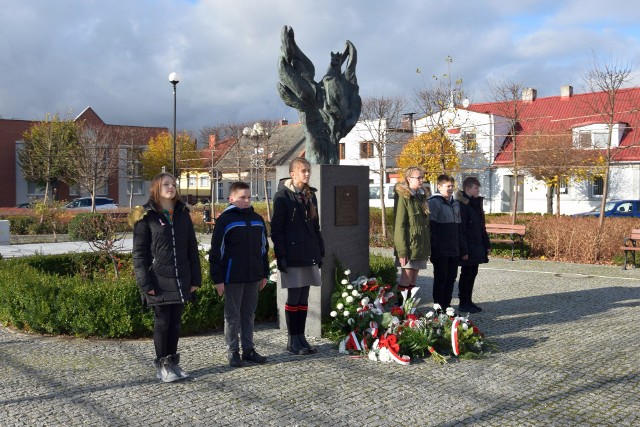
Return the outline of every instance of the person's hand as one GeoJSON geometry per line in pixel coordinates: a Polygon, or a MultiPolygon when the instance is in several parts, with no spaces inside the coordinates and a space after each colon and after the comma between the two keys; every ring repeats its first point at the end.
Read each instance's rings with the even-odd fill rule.
{"type": "Polygon", "coordinates": [[[468,255],[464,255],[460,258],[462,258],[462,260],[466,261],[470,258],[469,257],[468,255]]]}
{"type": "Polygon", "coordinates": [[[283,259],[277,259],[277,267],[279,271],[283,273],[287,273],[287,268],[286,261],[283,259]]]}
{"type": "Polygon", "coordinates": [[[151,291],[147,291],[147,294],[151,295],[155,295],[155,290],[149,290],[151,291]]]}
{"type": "Polygon", "coordinates": [[[197,291],[198,287],[194,286],[191,286],[190,291],[192,293],[197,291]]]}
{"type": "Polygon", "coordinates": [[[219,296],[221,296],[224,294],[224,290],[225,284],[223,283],[218,283],[220,284],[215,284],[216,289],[219,296]]]}
{"type": "Polygon", "coordinates": [[[261,281],[260,285],[259,286],[259,291],[262,291],[266,285],[267,283],[267,279],[265,278],[264,277],[261,281]]]}
{"type": "Polygon", "coordinates": [[[403,267],[407,264],[408,260],[408,257],[398,257],[399,262],[401,266],[402,267],[403,267]]]}

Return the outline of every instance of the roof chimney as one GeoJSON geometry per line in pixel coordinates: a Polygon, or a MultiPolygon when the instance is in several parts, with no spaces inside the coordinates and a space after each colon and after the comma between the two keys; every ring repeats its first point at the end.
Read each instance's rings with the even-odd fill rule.
{"type": "Polygon", "coordinates": [[[401,129],[406,130],[413,130],[413,117],[415,113],[404,113],[402,114],[401,125],[401,129]]]}
{"type": "Polygon", "coordinates": [[[216,144],[216,135],[214,134],[210,134],[209,137],[209,148],[214,148],[216,144]]]}
{"type": "Polygon", "coordinates": [[[533,88],[524,88],[522,92],[522,100],[525,101],[534,101],[537,97],[537,90],[533,88]]]}
{"type": "Polygon", "coordinates": [[[284,126],[288,125],[288,120],[286,118],[282,118],[280,121],[280,126],[284,126]]]}
{"type": "Polygon", "coordinates": [[[573,87],[569,85],[562,85],[560,89],[562,99],[563,98],[571,97],[573,94],[573,87]]]}

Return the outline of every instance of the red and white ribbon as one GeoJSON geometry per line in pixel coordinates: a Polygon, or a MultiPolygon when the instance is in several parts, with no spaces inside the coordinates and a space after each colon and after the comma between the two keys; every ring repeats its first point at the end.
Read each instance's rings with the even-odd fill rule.
{"type": "Polygon", "coordinates": [[[377,322],[373,321],[371,321],[369,325],[369,327],[366,331],[366,332],[371,334],[372,337],[376,338],[378,334],[378,326],[377,322]]]}
{"type": "Polygon", "coordinates": [[[345,338],[346,342],[346,349],[350,349],[359,351],[363,351],[360,343],[357,338],[356,334],[353,331],[345,338]]]}
{"type": "Polygon", "coordinates": [[[460,352],[459,346],[458,333],[458,326],[460,322],[460,318],[455,318],[452,323],[451,330],[452,349],[454,354],[454,355],[458,356],[460,352]]]}

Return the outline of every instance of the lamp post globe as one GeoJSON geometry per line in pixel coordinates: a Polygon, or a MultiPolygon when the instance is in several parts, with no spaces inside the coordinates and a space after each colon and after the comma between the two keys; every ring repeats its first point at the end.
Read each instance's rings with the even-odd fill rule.
{"type": "Polygon", "coordinates": [[[172,172],[175,178],[178,179],[176,175],[177,170],[176,169],[176,85],[180,82],[179,77],[176,72],[172,72],[169,76],[169,80],[173,87],[173,99],[174,103],[173,107],[173,143],[172,172]]]}

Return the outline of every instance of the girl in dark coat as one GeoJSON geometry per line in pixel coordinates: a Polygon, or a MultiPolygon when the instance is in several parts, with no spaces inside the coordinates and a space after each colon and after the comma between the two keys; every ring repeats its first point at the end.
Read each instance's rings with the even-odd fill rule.
{"type": "Polygon", "coordinates": [[[197,241],[193,224],[187,206],[181,201],[176,189],[175,179],[171,174],[163,172],[152,178],[149,201],[142,207],[135,207],[130,214],[129,220],[134,229],[133,242],[133,261],[136,281],[141,293],[144,304],[152,307],[154,311],[154,342],[156,357],[154,363],[157,369],[157,377],[164,382],[171,382],[188,377],[187,373],[180,368],[177,350],[181,320],[184,304],[192,299],[192,294],[201,284],[201,272],[197,241]]]}
{"type": "Polygon", "coordinates": [[[303,158],[295,158],[289,166],[290,177],[280,181],[279,187],[274,199],[274,208],[271,226],[271,236],[280,276],[281,287],[288,290],[285,312],[288,334],[287,350],[295,354],[307,354],[316,352],[315,348],[311,347],[307,341],[304,334],[306,323],[310,286],[321,286],[320,269],[324,255],[324,244],[321,236],[315,189],[309,186],[310,168],[309,162],[303,158]]]}
{"type": "Polygon", "coordinates": [[[455,198],[460,204],[461,219],[464,231],[464,243],[468,257],[460,260],[461,270],[459,281],[459,312],[477,313],[483,310],[472,301],[472,293],[478,270],[479,264],[488,262],[488,255],[490,251],[490,241],[486,230],[483,206],[483,198],[479,196],[480,182],[474,177],[467,177],[463,183],[463,190],[456,193],[455,198]]]}

